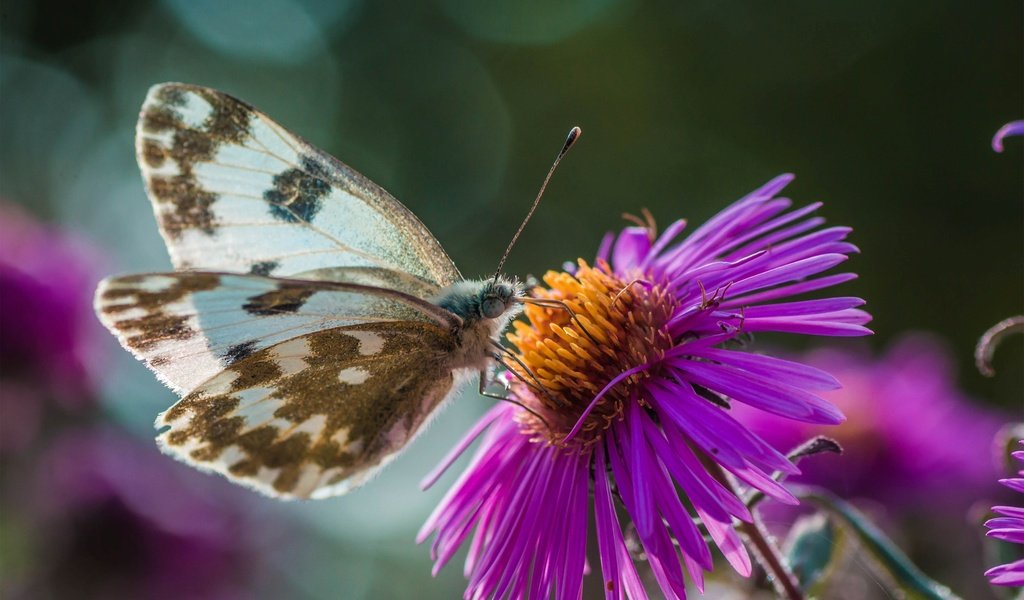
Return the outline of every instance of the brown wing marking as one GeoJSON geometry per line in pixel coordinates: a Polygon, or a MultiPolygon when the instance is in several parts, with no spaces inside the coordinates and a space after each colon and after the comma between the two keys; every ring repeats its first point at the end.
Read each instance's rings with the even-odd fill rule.
{"type": "Polygon", "coordinates": [[[323,497],[344,493],[361,484],[399,452],[412,439],[452,388],[453,375],[445,360],[455,344],[448,330],[423,322],[391,322],[360,325],[317,332],[251,354],[195,390],[158,418],[157,426],[170,426],[159,438],[160,446],[167,452],[198,467],[217,472],[269,495],[288,498],[323,497]]]}

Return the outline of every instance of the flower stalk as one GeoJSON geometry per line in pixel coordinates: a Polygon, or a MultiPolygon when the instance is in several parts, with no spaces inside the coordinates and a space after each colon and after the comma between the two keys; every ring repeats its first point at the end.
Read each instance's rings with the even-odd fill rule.
{"type": "Polygon", "coordinates": [[[781,551],[764,528],[759,517],[755,513],[752,522],[740,522],[738,529],[754,548],[753,555],[769,575],[777,593],[788,600],[804,600],[805,596],[797,584],[795,576],[787,566],[781,555],[781,551]]]}

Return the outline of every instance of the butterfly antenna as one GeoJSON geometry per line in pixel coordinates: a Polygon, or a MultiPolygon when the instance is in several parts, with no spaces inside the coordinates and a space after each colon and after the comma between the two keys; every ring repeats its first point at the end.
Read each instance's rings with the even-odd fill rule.
{"type": "Polygon", "coordinates": [[[511,250],[534,213],[538,205],[552,176],[562,159],[574,144],[581,134],[581,128],[576,126],[571,129],[563,146],[549,170],[531,207],[527,215],[517,230],[500,260],[496,271],[493,278],[496,281],[511,250]]]}

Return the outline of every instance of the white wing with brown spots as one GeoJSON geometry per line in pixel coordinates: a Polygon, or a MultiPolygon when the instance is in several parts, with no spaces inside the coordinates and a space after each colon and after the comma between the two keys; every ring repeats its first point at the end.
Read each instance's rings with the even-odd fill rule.
{"type": "MultiPolygon", "coordinates": [[[[122,345],[154,370],[160,379],[180,394],[185,394],[253,353],[288,340],[326,329],[400,321],[428,323],[450,326],[457,317],[425,301],[398,291],[346,282],[299,280],[223,273],[179,272],[173,273],[136,275],[108,278],[101,283],[96,292],[95,307],[100,319],[118,338],[122,345]]],[[[368,348],[379,342],[371,333],[361,334],[368,348]]],[[[350,280],[360,279],[351,273],[350,280]]]]}
{"type": "Polygon", "coordinates": [[[410,321],[359,325],[316,332],[256,351],[196,388],[157,419],[157,427],[167,428],[158,439],[162,450],[201,469],[217,472],[266,494],[283,498],[320,498],[342,494],[366,482],[411,441],[453,388],[453,372],[447,360],[453,349],[451,333],[432,323],[410,321]]]}
{"type": "Polygon", "coordinates": [[[448,395],[459,375],[487,368],[500,332],[521,307],[512,300],[523,293],[518,283],[501,279],[465,283],[440,245],[417,218],[381,188],[237,99],[208,88],[171,83],[152,87],[140,113],[136,142],[138,159],[157,220],[177,272],[114,277],[101,282],[95,297],[96,314],[121,343],[183,398],[158,418],[160,448],[180,459],[277,497],[323,497],[341,494],[363,483],[407,445],[448,395]]]}
{"type": "Polygon", "coordinates": [[[137,129],[136,150],[146,186],[175,267],[288,277],[323,268],[352,267],[387,270],[400,280],[397,288],[411,294],[425,282],[442,288],[460,279],[458,270],[426,227],[390,194],[349,167],[291,133],[249,105],[217,90],[184,84],[168,83],[152,87],[143,105],[137,129]]]}

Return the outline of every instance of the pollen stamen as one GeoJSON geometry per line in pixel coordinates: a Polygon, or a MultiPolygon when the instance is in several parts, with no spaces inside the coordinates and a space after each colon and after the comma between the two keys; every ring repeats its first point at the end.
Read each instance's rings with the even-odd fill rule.
{"type": "Polygon", "coordinates": [[[677,306],[674,297],[641,275],[627,282],[616,276],[603,260],[593,268],[581,259],[577,273],[549,272],[543,278],[548,287],[534,289],[534,297],[525,303],[529,323],[516,322],[508,338],[516,348],[523,364],[512,368],[531,370],[545,390],[546,394],[524,393],[538,413],[543,415],[547,425],[527,413],[521,414],[520,423],[539,441],[582,451],[601,439],[602,433],[623,416],[629,402],[644,402],[640,387],[658,366],[673,342],[665,327],[677,306]]]}

